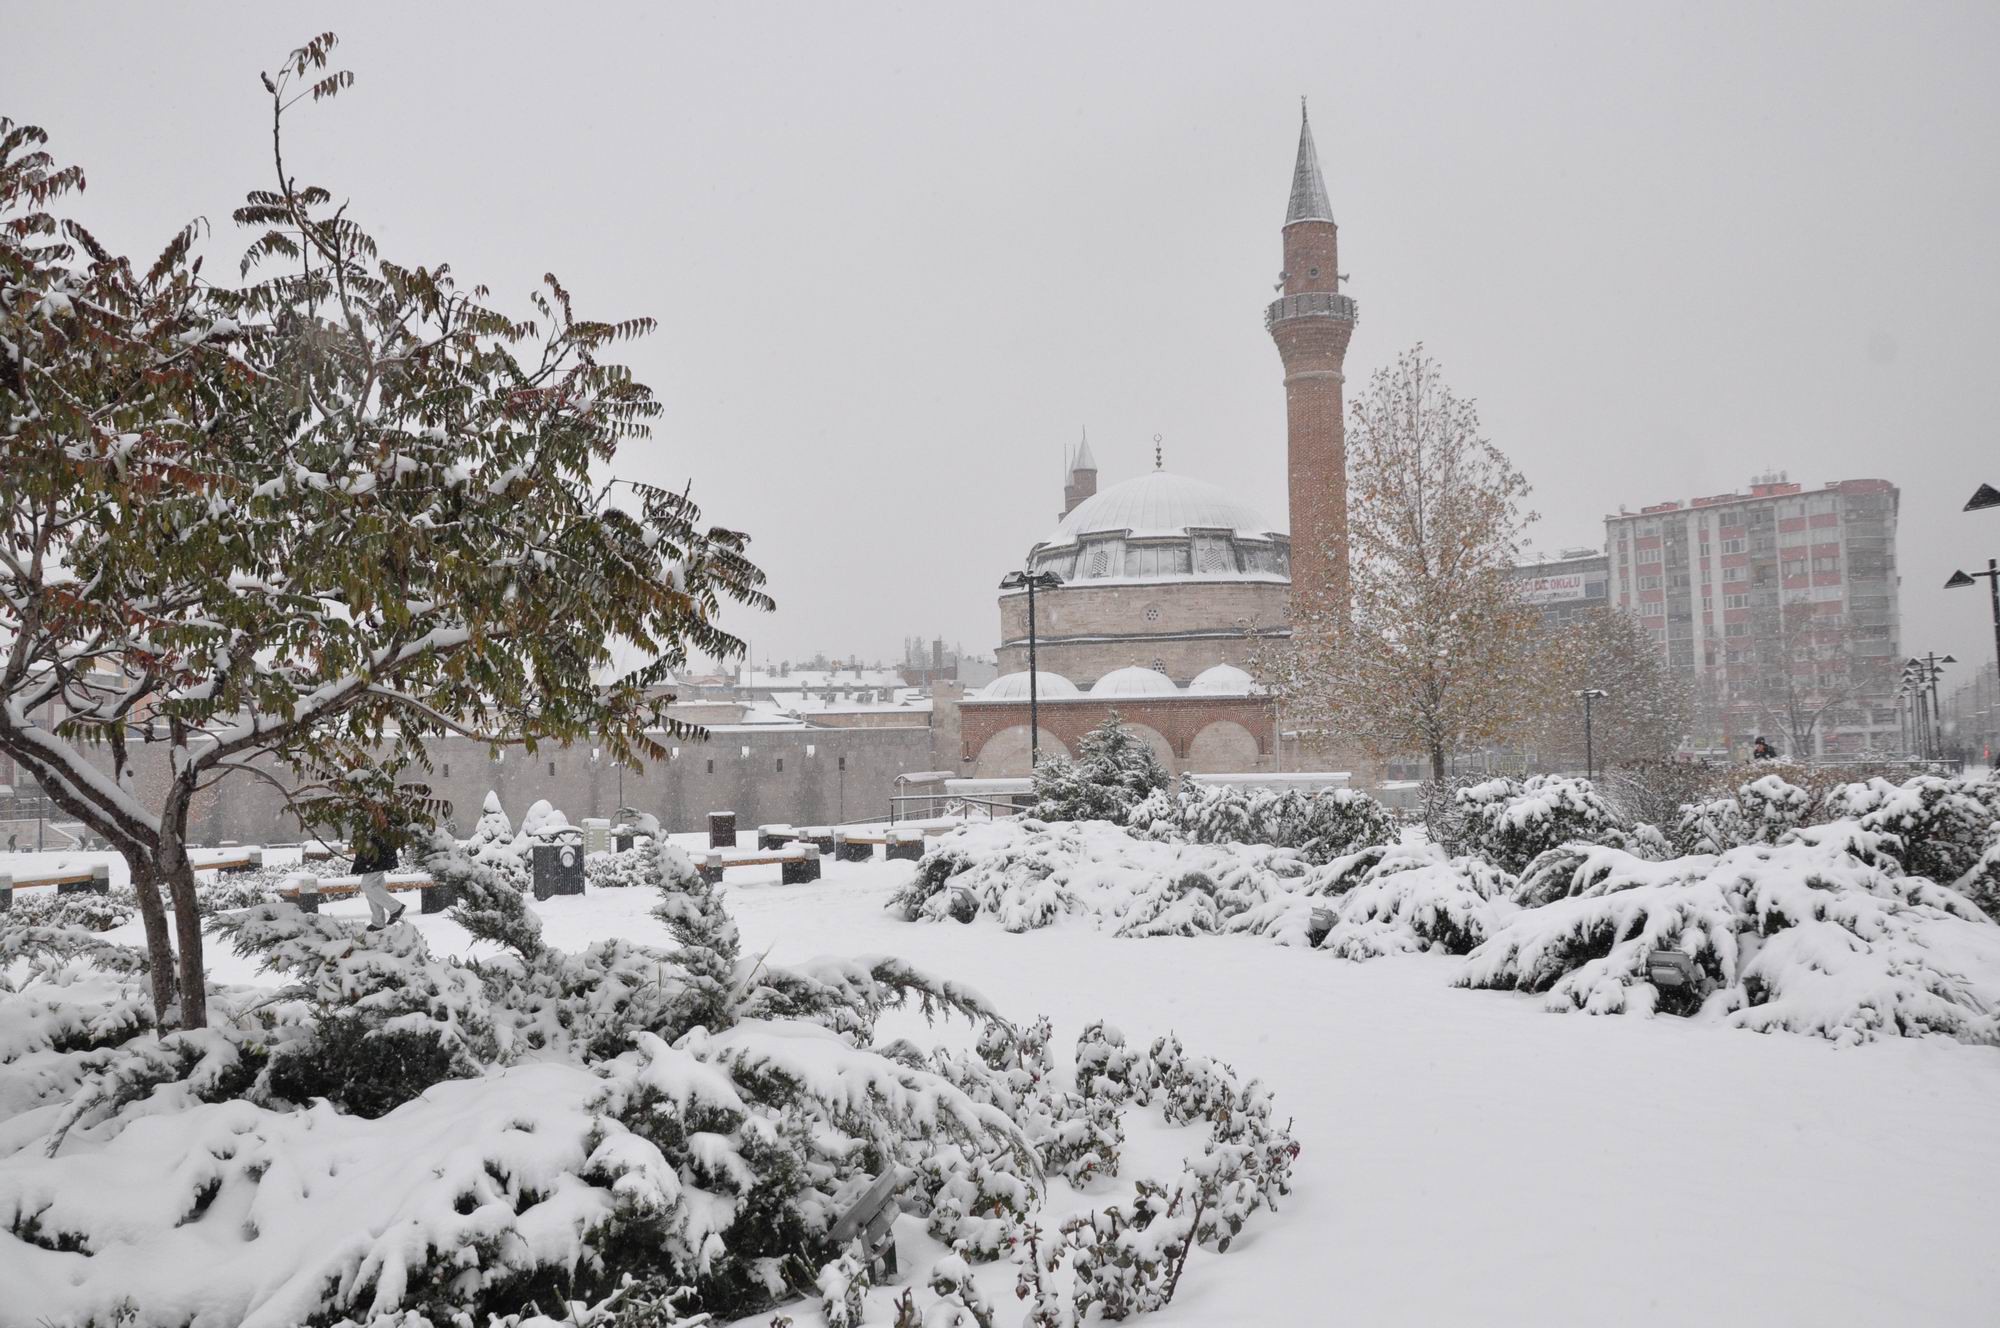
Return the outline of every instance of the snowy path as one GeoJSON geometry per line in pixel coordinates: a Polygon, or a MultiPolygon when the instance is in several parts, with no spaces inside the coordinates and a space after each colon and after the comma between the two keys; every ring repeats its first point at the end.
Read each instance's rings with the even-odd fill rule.
{"type": "MultiPolygon", "coordinates": [[[[2000,1129],[2000,1051],[1929,1040],[1842,1050],[1812,1039],[1689,1027],[1674,1021],[1546,1015],[1533,998],[1449,989],[1450,960],[1417,957],[1352,964],[1250,938],[1119,940],[1077,924],[1016,936],[989,924],[903,924],[880,909],[909,863],[829,864],[824,882],[798,887],[731,881],[730,901],[750,951],[783,963],[822,954],[894,953],[973,983],[1015,1017],[1051,1014],[1063,1058],[1086,1020],[1105,1016],[1141,1044],[1164,1030],[1271,1083],[1303,1146],[1295,1193],[1278,1216],[1260,1216],[1228,1255],[1198,1255],[1174,1307],[1151,1322],[1172,1325],[1412,1324],[1984,1324],[2000,1322],[2000,1129]]],[[[605,934],[659,940],[650,891],[605,891],[539,905],[549,941],[568,947],[605,934]]],[[[454,923],[412,914],[439,949],[459,950],[466,939],[454,923]]],[[[220,979],[249,980],[239,961],[215,955],[220,979]]],[[[1019,1319],[1008,1286],[999,1322],[1019,1319]]]]}

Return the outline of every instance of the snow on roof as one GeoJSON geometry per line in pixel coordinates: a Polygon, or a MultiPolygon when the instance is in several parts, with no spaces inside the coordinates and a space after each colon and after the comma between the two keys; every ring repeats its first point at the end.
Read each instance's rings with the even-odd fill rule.
{"type": "Polygon", "coordinates": [[[1113,485],[1076,506],[1043,543],[1047,545],[1064,545],[1092,533],[1128,531],[1135,536],[1186,535],[1191,529],[1230,530],[1241,536],[1256,538],[1284,531],[1257,511],[1213,484],[1162,471],[1155,471],[1113,485]]]}
{"type": "Polygon", "coordinates": [[[1251,675],[1242,669],[1226,663],[1221,663],[1213,666],[1196,676],[1187,689],[1192,693],[1211,695],[1247,695],[1255,691],[1256,685],[1251,675]]]}
{"type": "Polygon", "coordinates": [[[1178,689],[1167,675],[1152,669],[1134,665],[1110,671],[1099,678],[1090,689],[1091,696],[1111,698],[1174,695],[1178,689]]]}
{"type": "MultiPolygon", "coordinates": [[[[980,690],[975,697],[980,700],[1025,700],[1029,698],[1029,674],[1025,671],[1017,671],[1000,676],[980,690]]],[[[1039,670],[1036,676],[1036,690],[1041,698],[1080,696],[1079,689],[1067,678],[1059,674],[1039,670]]]]}

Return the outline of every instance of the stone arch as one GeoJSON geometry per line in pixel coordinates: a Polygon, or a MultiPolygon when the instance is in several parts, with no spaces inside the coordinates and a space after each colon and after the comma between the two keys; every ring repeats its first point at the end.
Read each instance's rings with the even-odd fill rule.
{"type": "Polygon", "coordinates": [[[1232,720],[1216,720],[1203,727],[1189,743],[1186,767],[1188,771],[1198,773],[1223,773],[1255,771],[1261,767],[1262,755],[1257,738],[1244,726],[1232,720]]]}
{"type": "MultiPolygon", "coordinates": [[[[1023,777],[1030,773],[1029,725],[1018,724],[1004,728],[987,739],[975,758],[973,777],[981,778],[1023,777]]],[[[1039,729],[1039,746],[1044,758],[1053,755],[1069,755],[1069,748],[1045,726],[1039,729]]]]}

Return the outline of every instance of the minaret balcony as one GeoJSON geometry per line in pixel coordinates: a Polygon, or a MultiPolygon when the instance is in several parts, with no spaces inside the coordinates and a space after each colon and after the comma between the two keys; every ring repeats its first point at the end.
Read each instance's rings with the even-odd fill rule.
{"type": "Polygon", "coordinates": [[[1273,329],[1279,322],[1302,318],[1328,318],[1354,322],[1358,315],[1358,303],[1349,296],[1331,292],[1305,292],[1279,298],[1268,306],[1265,317],[1267,331],[1273,329]]]}

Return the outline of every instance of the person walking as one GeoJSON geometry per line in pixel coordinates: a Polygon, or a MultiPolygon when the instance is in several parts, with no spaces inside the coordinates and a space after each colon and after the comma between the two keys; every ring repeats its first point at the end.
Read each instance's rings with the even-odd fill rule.
{"type": "Polygon", "coordinates": [[[354,869],[361,877],[361,892],[370,907],[371,922],[365,930],[375,932],[395,923],[407,909],[407,905],[396,901],[385,886],[386,873],[398,867],[398,854],[394,837],[371,820],[359,830],[354,845],[354,869]]]}

